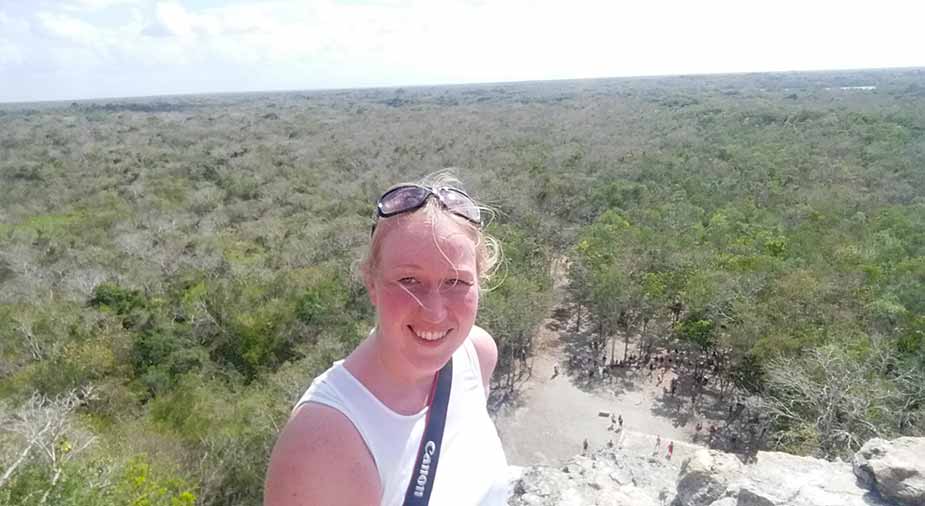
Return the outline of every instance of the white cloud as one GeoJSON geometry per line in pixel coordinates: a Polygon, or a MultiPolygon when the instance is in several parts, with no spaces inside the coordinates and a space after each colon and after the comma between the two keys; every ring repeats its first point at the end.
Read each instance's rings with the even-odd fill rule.
{"type": "Polygon", "coordinates": [[[173,2],[167,3],[158,3],[156,7],[156,14],[157,22],[173,35],[183,38],[187,38],[193,36],[193,22],[194,20],[181,4],[173,2]]]}
{"type": "Polygon", "coordinates": [[[7,65],[22,64],[25,60],[24,53],[22,49],[8,40],[0,38],[0,67],[7,65]]]}
{"type": "Polygon", "coordinates": [[[147,0],[70,0],[63,3],[62,8],[67,10],[80,12],[105,10],[111,7],[129,5],[137,5],[145,2],[147,0]]]}
{"type": "Polygon", "coordinates": [[[100,42],[102,37],[101,31],[92,25],[74,17],[64,14],[49,12],[40,12],[36,16],[42,29],[49,35],[63,39],[68,42],[72,42],[82,45],[94,45],[100,42]]]}
{"type": "Polygon", "coordinates": [[[142,29],[141,34],[146,36],[155,37],[169,37],[174,35],[170,28],[164,24],[159,21],[155,21],[142,29]]]}

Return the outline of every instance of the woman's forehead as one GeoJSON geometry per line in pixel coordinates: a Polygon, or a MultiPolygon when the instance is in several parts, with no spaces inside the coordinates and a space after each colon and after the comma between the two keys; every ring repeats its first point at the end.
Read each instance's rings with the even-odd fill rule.
{"type": "Polygon", "coordinates": [[[424,269],[476,270],[476,249],[474,240],[467,234],[463,227],[448,219],[433,221],[420,219],[415,219],[392,229],[382,239],[379,262],[380,267],[385,268],[413,267],[424,269]]]}

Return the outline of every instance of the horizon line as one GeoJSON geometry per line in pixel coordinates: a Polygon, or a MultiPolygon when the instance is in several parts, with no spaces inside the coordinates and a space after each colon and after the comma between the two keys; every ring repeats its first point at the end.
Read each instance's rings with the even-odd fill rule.
{"type": "Polygon", "coordinates": [[[877,71],[925,71],[925,66],[901,66],[897,67],[833,68],[821,69],[739,71],[733,72],[673,73],[617,76],[535,79],[529,79],[505,81],[483,81],[417,84],[374,85],[346,87],[293,88],[275,89],[195,92],[157,93],[149,95],[123,95],[77,98],[71,98],[40,100],[10,101],[0,100],[0,106],[67,103],[93,102],[109,100],[128,100],[221,95],[252,95],[309,92],[338,92],[347,91],[403,89],[524,84],[537,83],[550,83],[576,81],[654,79],[663,78],[713,77],[784,74],[806,74],[877,71]]]}

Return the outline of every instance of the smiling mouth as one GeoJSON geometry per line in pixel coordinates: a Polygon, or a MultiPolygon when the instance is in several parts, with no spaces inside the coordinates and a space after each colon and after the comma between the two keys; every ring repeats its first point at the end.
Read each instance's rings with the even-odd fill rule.
{"type": "Polygon", "coordinates": [[[451,329],[441,332],[420,332],[409,326],[408,328],[418,337],[423,340],[432,342],[440,340],[448,335],[451,329]]]}

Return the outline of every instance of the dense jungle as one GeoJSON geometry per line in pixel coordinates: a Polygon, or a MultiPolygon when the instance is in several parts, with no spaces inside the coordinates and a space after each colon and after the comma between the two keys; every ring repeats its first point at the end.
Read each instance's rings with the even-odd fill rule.
{"type": "Polygon", "coordinates": [[[925,435],[925,69],[665,77],[100,100],[65,103],[0,104],[0,505],[258,505],[270,449],[294,402],[315,376],[354,347],[373,325],[373,311],[354,269],[369,238],[375,199],[389,186],[449,167],[492,212],[486,229],[504,246],[504,262],[484,291],[478,322],[497,339],[501,359],[493,381],[493,407],[516,397],[539,326],[553,308],[553,265],[567,265],[567,308],[592,329],[588,346],[609,351],[610,362],[626,359],[623,343],[633,340],[645,349],[680,349],[709,363],[710,395],[727,396],[767,426],[762,447],[833,459],[848,455],[873,436],[925,435]]]}

